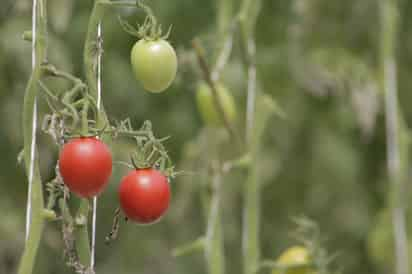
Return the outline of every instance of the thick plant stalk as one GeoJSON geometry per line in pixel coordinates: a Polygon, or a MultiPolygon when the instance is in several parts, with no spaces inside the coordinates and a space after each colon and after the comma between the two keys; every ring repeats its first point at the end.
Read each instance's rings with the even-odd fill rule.
{"type": "MultiPolygon", "coordinates": [[[[210,198],[208,191],[205,191],[206,198],[204,202],[204,206],[206,213],[208,223],[205,240],[205,258],[207,265],[208,274],[225,274],[224,240],[222,223],[220,202],[222,193],[221,182],[222,179],[221,168],[217,166],[213,168],[212,181],[212,192],[210,198]]],[[[233,5],[233,0],[216,0],[217,22],[217,29],[219,45],[217,59],[219,59],[220,53],[224,51],[228,30],[232,19],[233,5]]],[[[219,78],[218,71],[214,77],[212,72],[210,74],[213,82],[219,78]]]]}
{"type": "Polygon", "coordinates": [[[239,21],[240,27],[242,48],[244,52],[245,68],[247,72],[247,76],[248,80],[247,85],[247,98],[246,121],[246,139],[247,143],[251,141],[253,129],[256,99],[256,68],[255,61],[256,49],[254,33],[257,17],[260,11],[261,5],[261,0],[243,0],[239,16],[239,21]]]}
{"type": "Polygon", "coordinates": [[[225,272],[224,240],[221,217],[221,186],[222,176],[220,168],[216,166],[213,169],[213,173],[211,177],[212,181],[211,187],[212,191],[211,196],[206,189],[204,195],[205,196],[204,203],[205,213],[208,222],[206,234],[204,242],[205,258],[207,265],[208,274],[224,274],[225,272]]]}
{"type": "Polygon", "coordinates": [[[409,274],[408,249],[408,242],[406,228],[405,195],[406,188],[405,184],[406,182],[402,166],[405,165],[401,156],[401,147],[403,144],[401,136],[404,129],[398,103],[397,92],[397,79],[395,53],[395,43],[397,36],[398,9],[396,0],[380,0],[381,16],[381,57],[382,83],[384,91],[385,101],[386,134],[387,138],[387,166],[389,179],[392,189],[392,218],[395,248],[396,270],[397,274],[409,274]]]}
{"type": "Polygon", "coordinates": [[[18,269],[18,274],[32,274],[38,249],[40,243],[44,225],[44,219],[43,210],[44,206],[41,177],[40,176],[38,158],[31,159],[32,149],[36,150],[36,146],[32,146],[33,137],[32,132],[34,131],[33,124],[34,112],[36,104],[36,98],[39,88],[38,84],[41,77],[41,63],[46,57],[47,43],[46,39],[47,35],[47,14],[46,10],[47,0],[37,0],[37,4],[34,11],[36,19],[34,23],[36,24],[36,33],[34,41],[35,57],[36,61],[33,68],[29,81],[27,85],[24,99],[23,114],[24,153],[24,161],[27,175],[32,174],[31,191],[31,209],[30,228],[27,232],[28,236],[18,269]],[[32,171],[30,169],[33,164],[32,171]]]}
{"type": "Polygon", "coordinates": [[[256,105],[259,110],[256,114],[252,137],[249,146],[250,148],[249,153],[250,161],[247,178],[243,188],[244,196],[242,244],[243,252],[243,270],[245,274],[249,274],[256,273],[260,266],[260,246],[259,242],[260,216],[261,212],[260,208],[261,200],[261,186],[259,182],[258,169],[258,155],[262,136],[267,122],[271,116],[277,112],[276,106],[274,102],[269,96],[263,95],[259,95],[256,100],[256,105]]]}
{"type": "Polygon", "coordinates": [[[91,254],[90,253],[90,248],[88,230],[88,219],[90,208],[88,199],[81,199],[79,208],[76,214],[75,222],[76,228],[74,233],[76,242],[76,248],[79,258],[81,264],[85,266],[89,264],[91,254]]]}
{"type": "Polygon", "coordinates": [[[246,140],[248,152],[250,153],[251,161],[248,171],[247,179],[244,185],[244,200],[242,234],[243,268],[244,274],[255,274],[258,268],[260,257],[259,230],[260,222],[260,186],[257,176],[257,167],[256,160],[257,160],[259,132],[257,132],[256,125],[255,109],[257,93],[256,90],[257,86],[255,58],[256,50],[255,46],[254,29],[261,4],[261,0],[243,0],[239,16],[239,20],[242,46],[244,52],[245,66],[245,70],[247,73],[247,95],[246,118],[246,140]]]}
{"type": "Polygon", "coordinates": [[[231,19],[232,21],[233,5],[233,0],[216,0],[217,22],[217,29],[219,37],[219,40],[221,43],[225,41],[226,35],[229,30],[231,19]]]}
{"type": "Polygon", "coordinates": [[[97,67],[96,64],[97,44],[98,30],[98,26],[102,19],[104,15],[106,7],[102,4],[101,4],[99,0],[95,0],[91,14],[89,20],[85,43],[84,50],[84,69],[87,83],[89,87],[91,95],[95,98],[99,97],[98,96],[96,76],[96,71],[97,67]]]}
{"type": "Polygon", "coordinates": [[[233,19],[233,0],[216,0],[216,11],[217,15],[216,19],[217,33],[217,41],[218,45],[215,58],[215,64],[211,73],[211,77],[213,81],[218,81],[220,77],[220,73],[223,68],[228,60],[230,56],[232,50],[233,38],[233,31],[231,26],[231,22],[233,19]]]}
{"type": "MultiPolygon", "coordinates": [[[[101,21],[98,26],[97,36],[98,42],[98,48],[100,49],[97,54],[97,105],[97,109],[100,110],[101,102],[101,91],[102,85],[101,81],[102,81],[101,77],[102,55],[102,26],[101,21]]],[[[93,205],[92,210],[92,232],[91,247],[90,268],[94,270],[95,260],[95,253],[96,247],[95,249],[96,241],[96,228],[97,208],[97,204],[98,200],[97,196],[93,198],[93,202],[92,200],[93,205]]]]}
{"type": "MultiPolygon", "coordinates": [[[[97,79],[96,80],[97,70],[96,72],[97,67],[96,56],[98,55],[97,50],[99,50],[97,44],[98,46],[97,36],[98,38],[98,27],[105,13],[106,9],[112,1],[107,1],[95,0],[92,12],[89,19],[88,27],[84,49],[84,68],[86,79],[91,95],[97,100],[99,96],[98,94],[97,79]]],[[[100,102],[99,116],[97,120],[98,126],[104,126],[107,120],[104,110],[103,104],[100,102]]]]}

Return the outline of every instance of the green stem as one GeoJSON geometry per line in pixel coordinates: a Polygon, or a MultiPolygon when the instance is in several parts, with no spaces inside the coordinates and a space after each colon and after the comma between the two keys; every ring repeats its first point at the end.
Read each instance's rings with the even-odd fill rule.
{"type": "Polygon", "coordinates": [[[89,205],[89,201],[86,199],[81,199],[79,208],[76,215],[75,220],[76,227],[75,231],[76,247],[79,258],[82,265],[87,266],[90,261],[90,247],[88,231],[88,225],[89,205]]]}
{"type": "MultiPolygon", "coordinates": [[[[254,163],[250,166],[247,179],[244,185],[244,197],[243,220],[243,268],[245,274],[253,274],[257,268],[260,254],[259,249],[259,240],[258,233],[259,235],[260,200],[260,189],[257,178],[256,164],[254,163]]],[[[256,159],[256,155],[253,152],[252,159],[256,159]]]]}
{"type": "MultiPolygon", "coordinates": [[[[256,52],[255,45],[254,30],[257,18],[260,11],[261,4],[261,0],[243,0],[239,16],[239,20],[241,36],[241,40],[245,63],[244,64],[248,79],[247,84],[246,128],[246,140],[251,159],[251,164],[248,171],[247,179],[244,185],[243,232],[242,242],[243,252],[243,268],[244,274],[255,274],[258,268],[260,257],[259,229],[260,223],[260,194],[261,190],[257,174],[257,169],[258,147],[260,135],[256,121],[263,122],[263,116],[259,121],[255,116],[257,90],[256,92],[257,84],[255,59],[256,52]]],[[[263,109],[259,109],[259,113],[263,114],[263,109]]]]}
{"type": "Polygon", "coordinates": [[[241,47],[243,51],[243,57],[248,80],[247,87],[246,126],[246,140],[248,144],[251,141],[254,121],[256,98],[256,66],[255,62],[256,48],[254,33],[254,29],[261,6],[261,0],[243,0],[239,14],[239,21],[241,37],[241,47]]]}
{"type": "Polygon", "coordinates": [[[226,35],[229,30],[230,24],[232,19],[233,11],[233,0],[216,0],[217,7],[217,29],[219,37],[219,42],[224,42],[225,38],[226,35]]]}
{"type": "Polygon", "coordinates": [[[391,194],[392,218],[395,247],[396,269],[397,274],[409,274],[408,249],[408,241],[406,227],[405,198],[408,169],[408,159],[401,154],[408,150],[409,144],[402,139],[403,135],[407,130],[402,122],[403,118],[399,107],[397,95],[397,80],[395,51],[398,29],[397,31],[398,13],[397,0],[381,0],[380,4],[381,12],[381,57],[382,85],[384,90],[385,100],[386,133],[387,137],[387,164],[389,180],[392,188],[391,194]]]}
{"type": "Polygon", "coordinates": [[[268,120],[276,111],[275,105],[272,99],[269,96],[261,95],[257,98],[257,107],[259,111],[256,116],[251,141],[249,145],[250,149],[249,153],[250,161],[247,178],[243,188],[244,194],[243,225],[243,266],[245,274],[253,274],[259,269],[260,255],[259,232],[261,209],[260,211],[261,197],[261,185],[259,181],[258,171],[259,161],[258,154],[261,142],[261,138],[268,120]]]}
{"type": "Polygon", "coordinates": [[[105,12],[105,7],[101,4],[99,0],[95,0],[93,8],[89,20],[84,49],[84,69],[87,83],[89,88],[90,94],[95,98],[97,98],[97,92],[96,69],[96,65],[97,43],[98,45],[97,36],[97,31],[99,23],[101,22],[105,12]]]}
{"type": "MultiPolygon", "coordinates": [[[[212,183],[212,193],[204,189],[204,203],[205,215],[207,216],[208,228],[206,232],[204,252],[208,271],[209,274],[225,274],[224,240],[220,206],[220,201],[222,193],[221,186],[221,168],[217,166],[213,168],[212,183]]],[[[224,51],[228,31],[232,16],[233,0],[216,0],[217,21],[218,43],[220,44],[216,56],[217,64],[219,61],[220,52],[224,51]]],[[[213,82],[219,78],[219,76],[213,76],[213,72],[211,72],[206,69],[207,78],[210,86],[213,91],[214,99],[217,109],[221,108],[221,103],[213,82]]],[[[220,113],[224,121],[227,118],[222,108],[220,113]]],[[[229,126],[226,120],[225,125],[229,132],[234,132],[229,126]]]]}
{"type": "MultiPolygon", "coordinates": [[[[96,58],[98,49],[97,32],[99,23],[101,22],[105,13],[106,9],[108,3],[111,3],[111,1],[95,0],[91,15],[90,15],[86,37],[84,49],[84,68],[86,79],[89,89],[91,95],[97,100],[98,95],[97,84],[97,74],[96,70],[97,66],[96,58]]],[[[100,112],[97,118],[97,128],[107,123],[107,117],[104,110],[103,103],[100,107],[100,112]]]]}
{"type": "Polygon", "coordinates": [[[204,189],[203,201],[205,213],[208,222],[205,240],[204,243],[204,252],[209,274],[225,274],[224,239],[220,210],[221,206],[221,194],[222,196],[221,183],[222,177],[221,170],[217,165],[213,167],[212,184],[206,186],[212,189],[211,192],[206,189],[204,189]]]}
{"type": "Polygon", "coordinates": [[[81,79],[69,73],[58,69],[54,66],[50,64],[48,64],[41,67],[44,72],[45,76],[52,76],[61,78],[70,81],[75,85],[80,85],[84,86],[84,85],[81,79]]]}
{"type": "Polygon", "coordinates": [[[33,180],[32,193],[32,213],[31,224],[28,239],[25,244],[24,250],[20,262],[18,270],[18,274],[31,274],[33,270],[34,266],[39,245],[41,240],[44,224],[45,219],[43,213],[43,197],[41,184],[41,180],[37,162],[34,168],[35,168],[33,180]]]}
{"type": "Polygon", "coordinates": [[[215,66],[212,72],[212,80],[218,80],[220,71],[225,64],[230,54],[231,49],[232,45],[233,35],[231,25],[233,18],[233,0],[216,0],[216,4],[217,18],[216,16],[217,24],[217,37],[218,49],[216,53],[215,62],[215,66]]]}
{"type": "Polygon", "coordinates": [[[81,125],[81,135],[83,136],[87,136],[88,134],[88,120],[89,102],[87,101],[85,101],[83,105],[82,113],[81,114],[81,120],[82,118],[81,125]]]}
{"type": "MultiPolygon", "coordinates": [[[[40,65],[42,61],[46,59],[47,41],[46,42],[47,32],[47,12],[46,10],[47,0],[38,0],[36,12],[37,16],[36,24],[37,30],[35,41],[35,55],[37,60],[26,88],[24,99],[23,112],[24,157],[26,173],[28,176],[30,172],[32,134],[33,128],[33,114],[36,98],[39,88],[38,84],[41,77],[41,69],[40,65]]],[[[42,185],[37,156],[33,162],[34,167],[31,198],[31,223],[27,241],[21,258],[18,270],[18,274],[32,274],[38,249],[40,243],[44,225],[44,219],[43,212],[44,206],[42,185]]]]}
{"type": "Polygon", "coordinates": [[[137,1],[119,0],[115,1],[105,0],[101,0],[101,4],[108,6],[115,7],[137,7],[137,1]]]}
{"type": "Polygon", "coordinates": [[[202,237],[198,239],[185,245],[175,248],[172,252],[172,256],[177,257],[183,256],[189,254],[191,254],[195,252],[202,251],[204,250],[204,244],[205,240],[204,237],[202,237]]]}

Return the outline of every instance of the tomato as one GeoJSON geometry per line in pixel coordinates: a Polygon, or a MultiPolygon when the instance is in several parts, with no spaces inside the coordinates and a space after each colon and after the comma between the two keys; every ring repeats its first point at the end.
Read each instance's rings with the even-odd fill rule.
{"type": "Polygon", "coordinates": [[[136,79],[141,82],[144,88],[152,92],[161,92],[168,88],[175,78],[177,70],[177,57],[174,49],[168,42],[162,39],[150,40],[140,39],[142,40],[137,41],[133,47],[131,53],[131,63],[136,79]]]}
{"type": "MultiPolygon", "coordinates": [[[[305,247],[301,246],[293,246],[284,251],[276,261],[280,266],[285,267],[302,264],[309,264],[311,260],[310,255],[308,251],[305,247]]],[[[300,267],[294,267],[282,272],[280,269],[274,269],[271,274],[315,274],[312,268],[308,266],[302,266],[300,267]]]]}
{"type": "MultiPolygon", "coordinates": [[[[211,88],[205,83],[200,83],[197,89],[196,98],[198,109],[204,122],[208,125],[218,127],[223,125],[223,121],[217,108],[214,100],[211,88]]],[[[222,104],[223,109],[229,122],[233,122],[236,118],[236,108],[234,100],[232,96],[228,90],[221,84],[217,84],[217,89],[218,95],[222,104]]]]}
{"type": "Polygon", "coordinates": [[[110,150],[103,142],[96,138],[92,137],[84,137],[73,139],[63,146],[59,158],[59,170],[64,182],[69,189],[80,197],[89,198],[101,193],[107,184],[111,175],[112,169],[112,158],[110,150]]]}
{"type": "Polygon", "coordinates": [[[167,177],[157,170],[150,168],[145,169],[137,169],[130,172],[120,181],[119,194],[120,205],[123,211],[128,218],[142,224],[147,224],[152,223],[160,219],[161,216],[165,214],[169,206],[171,193],[167,177]]]}

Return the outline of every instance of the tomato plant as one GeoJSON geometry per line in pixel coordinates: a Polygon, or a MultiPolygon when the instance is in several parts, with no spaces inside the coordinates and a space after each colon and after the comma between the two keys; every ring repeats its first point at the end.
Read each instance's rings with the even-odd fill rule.
{"type": "Polygon", "coordinates": [[[112,171],[112,157],[109,148],[99,139],[92,137],[85,137],[83,138],[77,138],[73,139],[63,146],[59,158],[59,169],[64,182],[69,189],[80,197],[92,197],[101,193],[107,184],[112,171]]]}
{"type": "MultiPolygon", "coordinates": [[[[132,51],[132,63],[138,78],[149,91],[159,92],[167,88],[175,77],[177,69],[177,59],[175,51],[166,40],[168,36],[161,36],[161,29],[150,9],[140,1],[95,1],[89,20],[84,47],[84,60],[85,81],[47,61],[47,27],[47,0],[37,0],[33,2],[32,23],[32,31],[25,31],[25,39],[32,42],[32,74],[26,88],[23,111],[24,144],[23,155],[29,183],[26,222],[26,243],[17,274],[32,274],[38,249],[46,221],[60,221],[64,252],[67,256],[67,265],[77,273],[94,273],[97,199],[89,200],[103,191],[109,180],[112,170],[112,158],[110,150],[102,141],[95,137],[77,137],[81,136],[98,136],[113,141],[120,137],[133,138],[137,144],[136,152],[131,162],[140,166],[155,166],[170,178],[174,177],[174,167],[162,143],[165,139],[156,139],[150,122],[146,121],[141,129],[136,130],[132,126],[129,118],[111,125],[110,116],[106,113],[102,99],[102,78],[101,65],[103,48],[102,29],[102,17],[107,7],[114,6],[139,6],[147,12],[147,17],[137,32],[139,40],[132,51]],[[41,128],[61,150],[55,169],[55,177],[44,185],[40,177],[38,158],[36,151],[36,132],[38,128],[37,97],[46,99],[50,112],[43,117],[41,128]],[[73,216],[69,206],[70,198],[64,186],[81,198],[77,212],[73,216]],[[51,79],[67,81],[67,88],[56,90],[53,84],[49,85],[51,79]],[[89,240],[88,228],[91,227],[91,242],[89,240]],[[89,218],[90,208],[93,217],[89,218]],[[43,96],[37,96],[41,91],[43,96]]],[[[147,223],[158,219],[167,209],[170,197],[168,178],[155,170],[150,170],[150,176],[144,175],[147,171],[136,171],[140,176],[140,189],[121,185],[132,191],[122,196],[123,209],[131,219],[147,223]],[[145,204],[129,204],[136,197],[145,204]],[[144,211],[139,211],[140,207],[146,207],[144,211]]],[[[121,213],[119,208],[115,217],[121,213]]]]}
{"type": "Polygon", "coordinates": [[[293,246],[284,251],[276,261],[281,268],[286,268],[285,272],[279,269],[274,269],[271,274],[316,274],[311,267],[306,264],[311,264],[311,260],[309,252],[305,247],[301,246],[293,246]]]}
{"type": "Polygon", "coordinates": [[[168,210],[171,194],[168,179],[161,172],[151,168],[144,169],[137,169],[130,172],[121,180],[119,191],[120,206],[127,217],[139,223],[146,224],[152,223],[158,220],[168,210]]]}
{"type": "MultiPolygon", "coordinates": [[[[207,84],[202,82],[198,86],[197,90],[196,95],[197,106],[203,120],[207,125],[216,126],[223,126],[223,121],[215,104],[211,88],[207,84]]],[[[231,94],[226,87],[220,84],[216,84],[219,98],[226,116],[229,122],[233,122],[236,118],[236,109],[235,102],[231,94]]]]}
{"type": "Polygon", "coordinates": [[[162,39],[152,40],[141,39],[135,43],[131,51],[131,62],[136,79],[140,81],[145,89],[152,92],[161,92],[168,88],[176,76],[177,68],[177,57],[174,49],[167,41],[162,39]]]}

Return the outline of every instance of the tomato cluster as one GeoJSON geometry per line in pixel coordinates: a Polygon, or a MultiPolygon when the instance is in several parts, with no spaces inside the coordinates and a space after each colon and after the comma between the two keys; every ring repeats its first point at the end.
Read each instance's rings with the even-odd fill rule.
{"type": "MultiPolygon", "coordinates": [[[[102,141],[94,137],[74,138],[63,146],[59,159],[59,169],[64,182],[71,191],[81,197],[86,198],[90,198],[99,194],[103,191],[109,180],[112,170],[112,157],[109,149],[102,141]]],[[[160,219],[168,209],[171,195],[168,178],[159,171],[152,168],[131,170],[121,181],[119,189],[119,197],[120,205],[125,215],[130,219],[139,223],[145,224],[152,223],[160,219]]]]}
{"type": "MultiPolygon", "coordinates": [[[[125,22],[121,21],[126,31],[138,38],[131,51],[131,59],[132,69],[137,80],[141,82],[146,90],[157,93],[163,91],[169,87],[175,78],[177,70],[177,58],[174,48],[166,41],[168,34],[161,36],[161,30],[150,8],[139,2],[139,6],[148,14],[143,25],[139,25],[137,30],[125,22]]],[[[63,181],[70,191],[83,198],[90,198],[98,195],[104,191],[112,172],[112,157],[109,149],[102,141],[95,137],[74,138],[63,146],[59,160],[59,168],[63,181]]],[[[123,178],[119,187],[119,198],[120,206],[128,219],[145,224],[157,221],[168,210],[170,199],[170,190],[168,178],[159,171],[149,167],[155,165],[145,163],[141,169],[133,162],[135,169],[123,178]]],[[[93,134],[84,129],[88,129],[88,119],[83,119],[82,129],[82,135],[93,134]]],[[[146,155],[142,153],[137,158],[144,159],[146,155]]],[[[82,109],[83,113],[88,112],[82,109]]],[[[152,153],[150,158],[154,158],[152,153]]]]}

